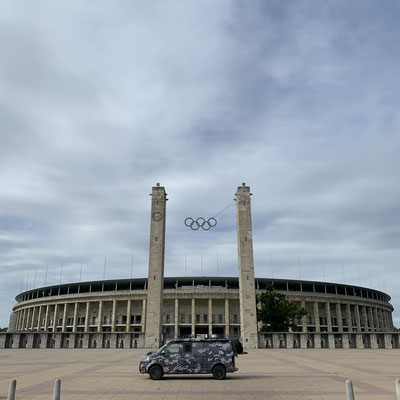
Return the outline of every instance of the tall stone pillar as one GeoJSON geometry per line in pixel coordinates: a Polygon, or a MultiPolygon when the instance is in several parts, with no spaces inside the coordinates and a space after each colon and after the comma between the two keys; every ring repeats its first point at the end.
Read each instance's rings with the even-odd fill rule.
{"type": "Polygon", "coordinates": [[[239,289],[241,334],[244,348],[258,348],[255,288],[253,249],[252,227],[251,216],[251,197],[250,188],[243,183],[237,190],[236,195],[237,236],[238,244],[239,289]]]}
{"type": "Polygon", "coordinates": [[[76,332],[77,328],[77,323],[78,307],[78,303],[75,303],[74,306],[73,324],[73,332],[76,332]]]}
{"type": "Polygon", "coordinates": [[[227,297],[225,300],[225,336],[227,339],[230,335],[229,320],[229,300],[227,297]]]}
{"type": "Polygon", "coordinates": [[[327,322],[328,330],[328,332],[332,332],[332,325],[331,314],[330,303],[327,301],[325,304],[325,310],[327,322]]]}
{"type": "MultiPolygon", "coordinates": [[[[303,332],[307,332],[307,315],[304,315],[302,318],[302,330],[303,332]]],[[[305,301],[302,301],[301,303],[301,307],[304,308],[306,307],[306,305],[305,301]]]]}
{"type": "Polygon", "coordinates": [[[87,332],[89,331],[89,327],[90,323],[89,319],[90,317],[89,311],[90,309],[90,304],[89,300],[86,304],[85,319],[85,324],[84,331],[87,332]]]}
{"type": "Polygon", "coordinates": [[[379,322],[378,314],[377,309],[375,306],[373,309],[374,323],[375,327],[375,331],[380,331],[379,322]]]}
{"type": "Polygon", "coordinates": [[[38,309],[38,316],[37,327],[37,331],[40,331],[41,330],[41,326],[42,310],[42,306],[39,306],[38,309]]]}
{"type": "Polygon", "coordinates": [[[319,308],[319,304],[318,302],[314,302],[313,305],[314,318],[315,330],[316,332],[320,332],[320,323],[319,308]]]}
{"type": "Polygon", "coordinates": [[[67,311],[68,303],[66,303],[65,302],[63,311],[62,328],[62,332],[65,332],[66,330],[66,325],[67,311]]]}
{"type": "Polygon", "coordinates": [[[368,324],[368,320],[366,306],[364,305],[362,306],[361,307],[361,311],[362,323],[364,326],[364,331],[368,332],[369,330],[368,324]]]}
{"type": "MultiPolygon", "coordinates": [[[[99,302],[98,309],[98,313],[97,328],[97,332],[101,332],[102,330],[102,320],[103,316],[102,315],[103,302],[101,299],[99,302]]],[[[87,304],[87,314],[89,313],[88,310],[89,301],[87,304]]],[[[86,330],[86,319],[85,321],[85,332],[86,330]]]]}
{"type": "Polygon", "coordinates": [[[352,332],[353,330],[352,316],[351,311],[350,304],[346,304],[346,317],[348,329],[349,332],[352,332]]]}
{"type": "Polygon", "coordinates": [[[55,304],[54,309],[54,313],[53,328],[53,332],[56,332],[57,329],[56,328],[58,324],[57,317],[58,319],[58,304],[55,304]]]}
{"type": "Polygon", "coordinates": [[[356,303],[356,305],[354,305],[356,319],[357,327],[357,331],[360,332],[361,330],[361,321],[359,309],[359,307],[356,303]]]}
{"type": "Polygon", "coordinates": [[[175,299],[174,318],[174,336],[176,339],[179,335],[178,329],[179,315],[179,299],[177,298],[175,299]]]}
{"type": "Polygon", "coordinates": [[[343,322],[341,308],[341,303],[336,303],[336,315],[338,320],[339,332],[343,332],[343,322]]]}
{"type": "Polygon", "coordinates": [[[45,322],[44,327],[44,331],[47,331],[48,330],[49,314],[49,305],[46,306],[45,322]]]}
{"type": "Polygon", "coordinates": [[[146,300],[145,297],[142,301],[142,310],[141,327],[141,331],[144,332],[145,332],[146,318],[146,300]]]}
{"type": "Polygon", "coordinates": [[[161,339],[163,296],[164,272],[165,238],[165,230],[166,194],[165,189],[157,183],[157,186],[152,188],[151,218],[150,233],[149,263],[147,293],[146,327],[145,334],[145,348],[158,348],[161,343],[161,339]]]}
{"type": "Polygon", "coordinates": [[[370,327],[370,331],[376,331],[376,330],[373,317],[372,311],[372,307],[370,306],[368,306],[367,311],[368,316],[368,320],[370,327]]]}
{"type": "Polygon", "coordinates": [[[131,301],[129,298],[127,301],[127,309],[126,332],[128,332],[130,331],[131,317],[131,301]]]}
{"type": "Polygon", "coordinates": [[[115,332],[116,328],[116,316],[117,300],[115,299],[113,300],[112,311],[112,319],[111,326],[112,324],[111,331],[114,332],[115,332]]]}
{"type": "Polygon", "coordinates": [[[25,330],[28,330],[29,329],[29,325],[31,320],[31,310],[33,309],[29,308],[28,307],[28,311],[26,320],[25,325],[26,323],[25,330]]]}
{"type": "Polygon", "coordinates": [[[36,307],[33,307],[32,310],[32,314],[30,324],[31,325],[27,328],[30,329],[32,331],[34,331],[34,324],[36,312],[36,307]]]}
{"type": "Polygon", "coordinates": [[[212,302],[212,298],[209,298],[208,301],[208,336],[211,337],[212,333],[212,302]]]}
{"type": "Polygon", "coordinates": [[[192,298],[191,301],[191,311],[192,315],[191,332],[191,336],[194,337],[195,337],[195,324],[196,320],[195,309],[195,298],[192,298]]]}

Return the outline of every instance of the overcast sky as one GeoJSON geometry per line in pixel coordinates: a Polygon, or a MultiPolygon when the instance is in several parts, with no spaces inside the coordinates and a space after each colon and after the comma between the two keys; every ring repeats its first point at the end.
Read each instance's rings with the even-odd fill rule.
{"type": "Polygon", "coordinates": [[[6,326],[18,291],[61,282],[65,283],[79,281],[82,260],[82,281],[102,279],[106,255],[106,278],[130,278],[133,254],[133,277],[147,277],[151,189],[157,182],[166,188],[169,200],[167,206],[166,276],[181,276],[188,275],[237,276],[236,216],[233,199],[236,188],[244,182],[251,187],[255,267],[257,277],[303,279],[350,283],[383,290],[391,295],[396,326],[400,326],[400,277],[398,270],[400,255],[400,187],[398,180],[400,165],[400,45],[400,7],[398,1],[214,1],[2,1],[0,25],[0,326],[6,326]],[[185,217],[210,217],[231,205],[217,217],[218,225],[208,232],[188,230],[183,223],[185,217]]]}

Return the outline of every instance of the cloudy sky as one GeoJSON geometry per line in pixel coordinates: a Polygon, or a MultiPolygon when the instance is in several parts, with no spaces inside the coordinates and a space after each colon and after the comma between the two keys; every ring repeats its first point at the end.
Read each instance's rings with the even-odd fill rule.
{"type": "Polygon", "coordinates": [[[79,281],[82,260],[82,281],[102,279],[106,257],[106,279],[131,277],[139,277],[147,276],[151,189],[159,181],[168,192],[167,215],[166,276],[203,275],[237,276],[237,251],[234,194],[242,181],[251,186],[256,276],[345,282],[383,290],[391,295],[396,326],[400,326],[399,260],[400,256],[400,186],[397,179],[400,168],[400,46],[400,6],[398,1],[214,1],[12,1],[1,2],[0,25],[0,326],[6,326],[16,294],[29,287],[79,281]],[[211,217],[226,207],[218,216],[218,225],[208,232],[188,230],[182,222],[187,217],[211,217]]]}

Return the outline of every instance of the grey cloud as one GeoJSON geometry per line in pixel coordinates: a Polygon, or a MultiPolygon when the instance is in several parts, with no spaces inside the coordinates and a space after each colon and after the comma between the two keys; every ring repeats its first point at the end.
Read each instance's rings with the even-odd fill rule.
{"type": "Polygon", "coordinates": [[[246,181],[253,191],[253,215],[256,274],[271,274],[270,253],[276,277],[298,278],[297,256],[305,279],[322,279],[321,260],[326,259],[326,278],[342,282],[342,263],[349,281],[358,284],[357,264],[362,272],[363,284],[369,286],[368,270],[372,271],[373,286],[382,285],[383,274],[398,317],[397,283],[399,192],[397,188],[399,139],[398,96],[398,7],[393,2],[378,6],[373,2],[256,2],[251,7],[244,1],[201,2],[156,2],[145,5],[141,2],[96,3],[96,7],[80,2],[53,3],[43,2],[4,5],[0,18],[1,46],[0,142],[1,165],[0,225],[2,254],[0,258],[2,303],[0,325],[5,325],[21,280],[29,271],[31,286],[35,268],[43,284],[46,264],[53,283],[58,283],[60,264],[64,263],[63,281],[77,281],[83,258],[83,280],[102,279],[104,259],[107,255],[107,277],[128,277],[134,252],[134,276],[146,276],[151,186],[158,182],[165,185],[169,198],[167,220],[166,275],[184,274],[184,257],[187,253],[187,274],[200,274],[200,254],[203,254],[203,274],[216,274],[216,252],[219,256],[219,275],[237,275],[237,257],[234,206],[219,214],[217,228],[209,233],[188,232],[182,221],[187,216],[211,216],[233,201],[236,186],[246,181]]]}

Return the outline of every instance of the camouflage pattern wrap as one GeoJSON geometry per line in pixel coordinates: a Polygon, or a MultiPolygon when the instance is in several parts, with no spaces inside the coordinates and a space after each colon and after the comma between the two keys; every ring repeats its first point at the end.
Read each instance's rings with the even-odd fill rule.
{"type": "Polygon", "coordinates": [[[161,366],[165,374],[182,374],[211,373],[213,368],[217,364],[223,364],[227,372],[233,372],[237,370],[235,366],[234,359],[237,354],[231,341],[227,339],[175,339],[170,342],[153,353],[148,354],[140,363],[139,370],[142,373],[148,373],[150,368],[154,365],[161,366]]]}

